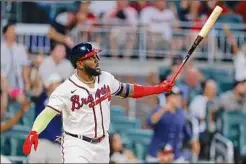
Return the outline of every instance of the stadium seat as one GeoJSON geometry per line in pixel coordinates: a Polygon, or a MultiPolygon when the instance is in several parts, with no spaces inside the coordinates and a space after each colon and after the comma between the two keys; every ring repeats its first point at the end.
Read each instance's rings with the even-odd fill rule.
{"type": "Polygon", "coordinates": [[[111,112],[110,110],[111,114],[111,117],[118,116],[125,116],[126,115],[125,112],[125,108],[121,106],[117,105],[112,105],[111,108],[111,112]]]}
{"type": "Polygon", "coordinates": [[[229,80],[230,81],[226,80],[228,81],[223,81],[219,82],[219,89],[221,93],[224,92],[225,92],[232,89],[233,87],[233,81],[229,80]]]}
{"type": "Polygon", "coordinates": [[[22,118],[21,120],[21,124],[25,126],[30,126],[31,127],[32,126],[35,119],[35,109],[33,105],[32,105],[28,111],[26,112],[25,113],[22,118]]]}
{"type": "Polygon", "coordinates": [[[167,67],[160,67],[158,71],[160,72],[158,72],[160,76],[161,75],[165,75],[168,69],[167,67]]]}
{"type": "Polygon", "coordinates": [[[144,160],[145,159],[147,155],[147,150],[149,145],[150,144],[146,142],[144,143],[135,142],[133,150],[137,158],[140,159],[144,160]]]}
{"type": "Polygon", "coordinates": [[[150,142],[151,138],[153,134],[153,131],[152,130],[144,129],[134,129],[127,131],[126,134],[129,138],[131,141],[138,142],[144,142],[142,143],[150,142]]]}
{"type": "Polygon", "coordinates": [[[244,150],[246,147],[246,123],[242,124],[240,126],[240,142],[239,140],[240,144],[239,143],[240,146],[240,154],[241,154],[246,150],[244,150]]]}
{"type": "Polygon", "coordinates": [[[239,148],[240,144],[239,142],[240,138],[240,125],[243,124],[245,118],[246,118],[244,114],[242,112],[238,112],[236,111],[234,112],[224,112],[222,115],[222,119],[223,125],[222,130],[222,134],[226,137],[231,140],[236,147],[239,148]]]}
{"type": "Polygon", "coordinates": [[[141,159],[145,159],[147,152],[147,148],[151,140],[152,134],[153,136],[153,132],[152,130],[142,129],[136,129],[134,130],[130,130],[126,132],[126,135],[128,138],[133,144],[133,150],[137,157],[137,158],[141,159]]]}
{"type": "Polygon", "coordinates": [[[111,123],[113,126],[115,131],[120,132],[118,133],[122,134],[129,130],[135,129],[139,129],[141,127],[141,123],[140,120],[136,119],[129,119],[128,117],[124,116],[116,116],[118,117],[114,116],[116,117],[111,117],[111,123]]]}

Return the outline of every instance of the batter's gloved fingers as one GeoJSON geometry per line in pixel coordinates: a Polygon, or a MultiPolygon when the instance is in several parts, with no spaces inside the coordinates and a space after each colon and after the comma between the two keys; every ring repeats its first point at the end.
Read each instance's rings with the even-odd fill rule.
{"type": "Polygon", "coordinates": [[[163,89],[163,91],[167,92],[167,93],[171,92],[172,89],[175,84],[175,83],[168,80],[163,81],[160,85],[163,89]]]}
{"type": "Polygon", "coordinates": [[[38,133],[35,131],[31,131],[27,137],[23,145],[23,152],[25,155],[29,155],[31,151],[32,145],[34,145],[34,147],[35,151],[36,151],[38,144],[38,133]]]}

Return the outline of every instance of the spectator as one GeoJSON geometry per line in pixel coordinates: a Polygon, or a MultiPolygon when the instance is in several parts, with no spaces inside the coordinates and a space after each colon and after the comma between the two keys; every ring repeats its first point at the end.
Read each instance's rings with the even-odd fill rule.
{"type": "Polygon", "coordinates": [[[163,146],[157,154],[158,160],[159,158],[159,163],[172,163],[174,159],[174,154],[173,150],[171,146],[167,144],[168,145],[163,146]]]}
{"type": "Polygon", "coordinates": [[[114,134],[111,134],[109,139],[110,141],[110,161],[114,163],[117,163],[136,162],[136,158],[134,154],[129,150],[125,149],[122,144],[121,136],[117,133],[112,133],[114,134]]]}
{"type": "Polygon", "coordinates": [[[150,6],[152,6],[151,2],[150,2],[147,0],[135,0],[137,1],[132,1],[130,4],[130,6],[134,8],[138,13],[138,15],[140,15],[142,10],[147,7],[150,6]]]}
{"type": "Polygon", "coordinates": [[[89,41],[91,42],[95,42],[99,44],[100,40],[99,33],[95,31],[94,31],[98,25],[98,19],[91,11],[90,13],[89,7],[91,3],[90,1],[81,1],[77,10],[76,17],[77,21],[75,27],[71,30],[70,34],[73,39],[76,43],[89,41]]]}
{"type": "Polygon", "coordinates": [[[190,102],[194,97],[196,95],[200,93],[201,93],[201,84],[202,76],[198,69],[194,68],[187,68],[187,70],[184,70],[180,84],[178,84],[183,94],[182,93],[183,100],[183,104],[184,108],[187,108],[190,102]]]}
{"type": "Polygon", "coordinates": [[[246,80],[242,80],[240,81],[235,81],[233,87],[233,89],[222,94],[221,93],[219,104],[219,108],[225,111],[246,111],[246,80]]]}
{"type": "MultiPolygon", "coordinates": [[[[168,78],[168,79],[172,77],[176,72],[178,68],[182,62],[183,61],[183,57],[180,55],[176,55],[175,57],[174,55],[171,61],[171,64],[168,69],[164,74],[164,76],[160,79],[162,80],[168,78]]],[[[180,81],[181,76],[178,76],[176,79],[176,81],[180,81]]]]}
{"type": "MultiPolygon", "coordinates": [[[[54,118],[54,119],[47,127],[43,132],[43,133],[39,135],[40,140],[39,141],[39,147],[36,151],[32,151],[32,152],[29,157],[29,163],[59,163],[61,162],[60,155],[60,146],[59,144],[55,142],[56,138],[61,135],[62,131],[62,125],[61,116],[59,115],[54,118]]],[[[55,88],[59,86],[62,80],[62,78],[57,74],[52,74],[47,78],[47,82],[45,84],[45,89],[40,95],[34,96],[32,98],[33,103],[34,101],[35,107],[35,113],[36,117],[41,113],[45,106],[47,102],[47,100],[50,95],[55,89],[55,88]]]]}
{"type": "Polygon", "coordinates": [[[7,90],[8,94],[12,100],[17,100],[18,103],[22,103],[25,99],[25,93],[28,93],[30,89],[29,69],[29,65],[30,65],[27,53],[23,45],[17,43],[16,40],[15,25],[13,24],[7,24],[3,29],[3,40],[1,44],[1,76],[7,79],[7,81],[6,85],[4,89],[7,90]],[[20,99],[16,99],[16,97],[23,97],[20,99]]]}
{"type": "Polygon", "coordinates": [[[243,21],[243,17],[235,12],[237,6],[237,2],[229,1],[227,1],[225,5],[229,8],[228,9],[227,13],[224,14],[219,17],[217,21],[221,23],[226,23],[239,24],[241,23],[242,25],[243,21]]]}
{"type": "Polygon", "coordinates": [[[43,84],[41,78],[39,74],[39,68],[41,64],[42,64],[44,59],[44,55],[42,54],[40,54],[36,56],[33,60],[31,70],[31,85],[32,90],[31,95],[34,96],[40,95],[43,89],[43,84]]]}
{"type": "Polygon", "coordinates": [[[130,57],[135,44],[137,23],[138,23],[136,10],[134,8],[130,7],[127,0],[117,0],[116,5],[113,9],[108,11],[105,15],[103,19],[103,21],[105,25],[114,25],[111,29],[110,35],[109,37],[111,49],[111,52],[113,57],[117,57],[119,54],[119,46],[123,40],[125,47],[124,45],[125,52],[121,52],[127,57],[130,57]]]}
{"type": "Polygon", "coordinates": [[[55,48],[51,51],[51,55],[46,57],[44,60],[44,62],[40,65],[39,70],[39,74],[43,82],[44,84],[52,72],[53,73],[58,73],[62,78],[64,80],[68,78],[73,74],[74,70],[74,69],[70,61],[65,58],[65,47],[63,44],[59,43],[58,43],[53,47],[55,48]]]}
{"type": "MultiPolygon", "coordinates": [[[[31,103],[29,101],[25,101],[21,106],[17,113],[11,118],[6,121],[3,121],[4,115],[1,115],[1,133],[5,132],[12,128],[13,126],[17,124],[24,114],[26,112],[30,109],[30,107],[29,109],[31,103]]],[[[3,93],[4,92],[1,92],[1,98],[3,93]]]]}
{"type": "Polygon", "coordinates": [[[246,5],[246,1],[239,1],[236,9],[236,13],[240,14],[243,18],[244,22],[245,24],[246,22],[246,9],[245,11],[246,5]]]}
{"type": "Polygon", "coordinates": [[[200,137],[199,135],[201,145],[201,149],[203,150],[200,154],[200,158],[203,159],[208,159],[209,157],[210,145],[213,134],[214,131],[215,133],[215,121],[214,117],[215,115],[216,105],[215,107],[217,100],[216,101],[217,88],[216,83],[215,81],[211,79],[206,79],[202,84],[202,89],[203,91],[201,95],[198,95],[194,97],[189,106],[189,110],[192,116],[198,119],[200,128],[200,137]]]}
{"type": "Polygon", "coordinates": [[[71,47],[75,46],[74,45],[74,42],[70,36],[69,35],[69,31],[74,27],[76,20],[74,15],[75,14],[70,11],[62,11],[54,18],[56,19],[51,22],[51,26],[49,30],[47,35],[51,40],[51,49],[53,49],[53,45],[55,45],[55,42],[59,42],[64,44],[66,47],[66,51],[68,55],[70,52],[71,47]]]}
{"type": "Polygon", "coordinates": [[[246,79],[246,46],[246,41],[241,47],[241,49],[238,48],[237,42],[234,36],[230,30],[229,27],[230,26],[226,24],[224,27],[225,35],[226,33],[227,40],[232,46],[232,53],[234,56],[234,61],[235,75],[235,79],[240,81],[246,79]]]}
{"type": "MultiPolygon", "coordinates": [[[[171,64],[167,70],[167,71],[161,74],[159,78],[161,82],[162,81],[166,79],[170,79],[174,74],[175,73],[182,62],[182,57],[181,55],[177,55],[172,58],[171,64]]],[[[162,93],[158,95],[158,101],[160,106],[163,106],[166,102],[165,93],[162,93]]],[[[179,84],[181,76],[178,76],[176,79],[176,84],[179,84]]]]}
{"type": "Polygon", "coordinates": [[[1,119],[3,115],[4,116],[7,110],[8,102],[8,90],[7,83],[7,79],[1,75],[1,119]]]}
{"type": "MultiPolygon", "coordinates": [[[[158,152],[165,146],[170,145],[174,156],[173,160],[181,160],[181,158],[184,158],[181,153],[181,149],[180,144],[182,143],[181,134],[184,134],[185,138],[189,140],[191,144],[198,145],[197,140],[192,140],[192,133],[190,128],[186,124],[186,119],[185,114],[182,108],[181,97],[181,92],[178,87],[174,87],[170,93],[166,94],[166,102],[164,106],[158,106],[153,110],[152,110],[147,119],[147,122],[150,127],[153,128],[154,132],[152,139],[149,146],[148,153],[146,160],[150,162],[155,160],[159,161],[158,156],[158,152]]],[[[199,150],[198,146],[194,146],[193,152],[198,154],[199,150]]]]}
{"type": "Polygon", "coordinates": [[[191,1],[187,0],[181,0],[179,4],[178,11],[179,20],[182,21],[190,21],[190,5],[191,1]]]}
{"type": "Polygon", "coordinates": [[[216,98],[217,90],[217,86],[215,81],[211,79],[206,79],[202,84],[202,94],[200,95],[195,96],[193,100],[191,102],[189,106],[189,110],[193,116],[197,118],[199,120],[200,124],[200,131],[201,133],[205,131],[205,129],[207,129],[209,125],[206,125],[207,122],[205,121],[209,121],[208,123],[214,123],[210,121],[215,121],[213,120],[206,120],[208,119],[212,119],[212,117],[211,117],[214,113],[215,111],[214,106],[213,109],[208,108],[211,107],[209,104],[216,104],[216,98]]]}
{"type": "Polygon", "coordinates": [[[91,1],[91,3],[89,7],[90,11],[95,14],[95,15],[101,19],[107,11],[111,10],[115,5],[117,3],[114,1],[91,1]]]}
{"type": "MultiPolygon", "coordinates": [[[[154,5],[154,6],[147,7],[142,10],[140,20],[141,24],[146,26],[148,33],[148,39],[147,43],[149,51],[154,51],[157,48],[168,49],[169,43],[172,37],[173,28],[175,21],[175,16],[173,12],[173,11],[167,8],[167,2],[164,0],[155,0],[154,5]],[[157,45],[161,45],[162,46],[157,46],[157,45]]],[[[153,53],[151,52],[151,56],[153,57],[153,53]]]]}
{"type": "Polygon", "coordinates": [[[222,7],[223,11],[222,9],[222,14],[224,14],[228,12],[228,9],[226,5],[225,7],[224,1],[214,0],[207,0],[200,6],[199,10],[201,15],[205,15],[208,18],[209,17],[216,6],[217,5],[221,7],[222,7]]]}

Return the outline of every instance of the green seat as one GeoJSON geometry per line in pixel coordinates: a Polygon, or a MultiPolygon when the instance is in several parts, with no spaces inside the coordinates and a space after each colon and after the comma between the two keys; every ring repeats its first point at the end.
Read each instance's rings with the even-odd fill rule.
{"type": "Polygon", "coordinates": [[[133,129],[137,129],[141,128],[141,121],[137,119],[129,119],[128,117],[124,116],[120,116],[116,117],[111,117],[111,123],[113,126],[115,131],[119,132],[122,135],[126,132],[133,129]]]}
{"type": "Polygon", "coordinates": [[[214,70],[215,69],[205,68],[199,68],[199,69],[206,78],[211,78],[213,76],[214,70]]]}
{"type": "Polygon", "coordinates": [[[12,137],[10,139],[11,150],[10,154],[12,155],[10,156],[24,156],[24,153],[22,151],[23,144],[27,136],[27,135],[24,136],[22,135],[18,136],[12,137]]]}
{"type": "Polygon", "coordinates": [[[127,149],[133,149],[133,142],[124,134],[121,135],[122,141],[123,146],[127,149]]]}
{"type": "Polygon", "coordinates": [[[134,145],[134,146],[133,150],[136,155],[137,158],[140,159],[144,160],[145,159],[147,155],[147,150],[149,145],[146,141],[146,143],[142,143],[136,142],[134,145]]]}
{"type": "Polygon", "coordinates": [[[245,150],[243,150],[246,146],[246,123],[242,124],[240,126],[240,142],[239,140],[240,146],[240,154],[243,154],[241,153],[245,150]]]}
{"type": "Polygon", "coordinates": [[[22,125],[17,125],[13,127],[12,130],[9,131],[5,133],[4,134],[7,139],[7,143],[9,143],[9,148],[11,149],[7,151],[9,151],[9,155],[14,156],[23,156],[24,154],[22,152],[22,148],[25,138],[26,140],[27,135],[30,130],[30,127],[20,126],[22,125]]]}
{"type": "Polygon", "coordinates": [[[3,133],[1,133],[1,154],[6,155],[10,155],[10,142],[9,137],[8,137],[3,133]]]}
{"type": "Polygon", "coordinates": [[[146,143],[150,142],[151,138],[153,134],[153,131],[152,130],[142,129],[133,129],[128,131],[127,130],[126,134],[129,138],[131,140],[135,142],[146,143]]]}
{"type": "Polygon", "coordinates": [[[21,121],[21,123],[22,125],[32,127],[33,123],[35,119],[35,110],[34,106],[31,106],[29,110],[26,112],[25,113],[22,118],[21,121]]]}
{"type": "Polygon", "coordinates": [[[115,132],[115,128],[114,128],[113,124],[110,124],[109,131],[109,133],[114,133],[115,132]]]}
{"type": "Polygon", "coordinates": [[[225,92],[232,89],[233,87],[233,83],[230,79],[230,81],[223,81],[219,82],[220,93],[221,92],[225,92]]]}
{"type": "Polygon", "coordinates": [[[111,108],[111,112],[110,110],[111,116],[111,117],[118,116],[125,116],[126,115],[125,112],[125,108],[121,106],[116,105],[112,105],[111,108]]]}
{"type": "Polygon", "coordinates": [[[243,124],[245,117],[242,112],[238,112],[234,111],[236,112],[224,112],[222,115],[222,123],[223,121],[222,133],[223,135],[232,141],[235,147],[239,148],[240,144],[239,142],[240,138],[240,125],[243,124]]]}
{"type": "Polygon", "coordinates": [[[138,129],[136,130],[132,130],[127,132],[126,134],[128,137],[133,143],[133,148],[135,155],[136,153],[137,158],[144,160],[147,154],[147,149],[151,140],[153,133],[153,131],[152,130],[142,129],[138,129]]]}
{"type": "Polygon", "coordinates": [[[168,70],[168,67],[159,67],[158,73],[160,74],[158,75],[165,75],[168,70]]]}

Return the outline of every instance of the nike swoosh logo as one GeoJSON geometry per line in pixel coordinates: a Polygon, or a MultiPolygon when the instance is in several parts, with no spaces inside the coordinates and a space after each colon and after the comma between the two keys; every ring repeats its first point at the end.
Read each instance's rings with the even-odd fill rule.
{"type": "Polygon", "coordinates": [[[72,95],[77,89],[73,90],[75,91],[71,91],[72,95]]]}

